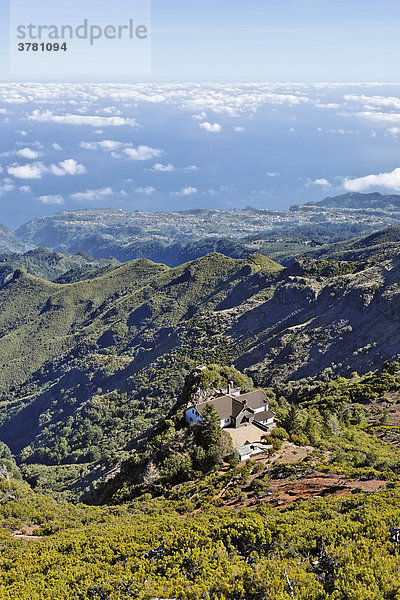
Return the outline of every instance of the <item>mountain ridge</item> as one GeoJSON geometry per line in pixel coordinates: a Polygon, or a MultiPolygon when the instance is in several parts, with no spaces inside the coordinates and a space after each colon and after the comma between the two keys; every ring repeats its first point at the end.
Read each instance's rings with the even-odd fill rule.
{"type": "Polygon", "coordinates": [[[382,194],[378,192],[367,193],[351,192],[332,197],[327,197],[318,202],[309,203],[305,206],[318,206],[330,208],[364,209],[366,208],[375,209],[396,209],[400,208],[400,195],[394,194],[382,194]]]}
{"type": "Polygon", "coordinates": [[[396,225],[400,222],[398,214],[394,211],[370,210],[349,210],[338,205],[331,209],[314,203],[283,210],[245,208],[226,211],[219,211],[208,209],[151,213],[143,211],[128,212],[114,209],[89,209],[70,212],[64,211],[55,215],[32,220],[19,228],[16,233],[23,242],[32,246],[45,246],[54,251],[73,253],[85,251],[98,258],[108,258],[112,256],[123,262],[142,257],[165,263],[172,267],[215,251],[237,258],[242,258],[252,252],[260,251],[278,260],[307,251],[309,246],[349,239],[355,235],[369,234],[385,226],[396,225]]]}
{"type": "Polygon", "coordinates": [[[333,262],[305,259],[285,268],[258,254],[242,259],[232,259],[215,253],[172,269],[144,259],[122,264],[97,277],[67,284],[49,282],[19,270],[0,290],[0,384],[2,391],[0,406],[0,437],[18,456],[23,475],[37,486],[48,486],[79,495],[110,461],[123,459],[172,408],[181,389],[186,375],[198,364],[215,363],[234,366],[252,377],[256,385],[264,387],[306,377],[346,375],[356,370],[362,374],[376,368],[397,353],[400,342],[400,329],[396,325],[399,314],[397,281],[400,275],[400,250],[390,260],[377,257],[369,264],[333,262]]]}

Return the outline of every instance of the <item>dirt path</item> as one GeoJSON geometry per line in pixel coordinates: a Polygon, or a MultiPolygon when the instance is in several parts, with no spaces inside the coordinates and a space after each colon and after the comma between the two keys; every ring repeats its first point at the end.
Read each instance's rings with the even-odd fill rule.
{"type": "Polygon", "coordinates": [[[37,524],[32,526],[28,526],[24,527],[23,531],[19,530],[15,530],[15,531],[11,533],[11,535],[14,539],[30,541],[38,541],[42,540],[42,536],[37,536],[33,535],[35,531],[36,531],[40,528],[37,524]]]}

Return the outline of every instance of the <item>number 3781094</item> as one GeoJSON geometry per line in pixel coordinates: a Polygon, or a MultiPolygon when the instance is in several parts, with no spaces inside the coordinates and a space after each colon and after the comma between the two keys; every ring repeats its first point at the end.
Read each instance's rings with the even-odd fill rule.
{"type": "Polygon", "coordinates": [[[61,44],[57,43],[18,43],[18,51],[23,52],[27,52],[31,51],[36,52],[52,52],[67,51],[67,46],[66,42],[61,44]]]}

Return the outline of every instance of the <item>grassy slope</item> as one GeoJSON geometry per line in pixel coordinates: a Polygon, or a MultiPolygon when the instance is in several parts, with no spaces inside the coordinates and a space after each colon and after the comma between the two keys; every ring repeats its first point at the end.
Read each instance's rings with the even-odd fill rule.
{"type": "Polygon", "coordinates": [[[48,477],[62,481],[82,476],[81,465],[111,454],[134,442],[135,438],[160,419],[173,403],[187,370],[204,356],[214,356],[214,341],[205,350],[189,324],[196,314],[214,309],[227,300],[235,289],[244,298],[265,286],[265,281],[276,277],[281,268],[264,257],[254,257],[244,261],[237,261],[215,254],[172,270],[145,260],[125,264],[100,277],[73,284],[61,285],[44,281],[20,271],[0,291],[0,301],[4,307],[0,317],[0,382],[3,400],[0,410],[0,439],[4,439],[16,453],[24,450],[23,463],[37,462],[48,465],[47,474],[38,466],[30,469],[30,476],[48,481],[48,477]],[[70,463],[79,465],[69,473],[53,467],[70,463]],[[197,355],[191,356],[190,346],[197,347],[197,355]],[[250,282],[247,290],[243,280],[250,282]]]}
{"type": "Polygon", "coordinates": [[[0,317],[1,352],[0,367],[0,385],[3,392],[12,384],[17,384],[24,380],[29,373],[33,373],[46,361],[51,360],[70,349],[86,334],[84,327],[99,310],[108,311],[108,301],[131,294],[169,269],[159,265],[153,265],[148,261],[143,260],[129,265],[124,265],[101,277],[79,283],[60,285],[45,281],[18,270],[13,279],[0,289],[0,302],[3,308],[0,317]]]}
{"type": "Polygon", "coordinates": [[[393,226],[382,230],[367,236],[360,237],[346,241],[330,244],[308,252],[304,253],[304,256],[327,260],[360,261],[358,260],[371,261],[385,257],[389,258],[398,253],[398,247],[400,240],[400,227],[393,226]]]}
{"type": "Polygon", "coordinates": [[[79,254],[73,255],[52,252],[44,248],[38,248],[22,254],[13,253],[3,254],[0,257],[0,286],[10,279],[16,269],[24,269],[29,273],[38,277],[51,281],[56,281],[59,277],[64,277],[66,283],[76,280],[87,278],[95,274],[101,268],[107,268],[109,265],[116,266],[117,262],[113,259],[94,259],[88,255],[79,254]]]}
{"type": "MultiPolygon", "coordinates": [[[[312,262],[300,263],[287,271],[259,254],[244,260],[236,260],[213,254],[173,269],[144,260],[125,264],[100,277],[67,285],[53,284],[22,273],[0,290],[0,382],[2,397],[0,408],[0,438],[22,455],[24,464],[36,463],[32,477],[43,479],[42,465],[53,469],[75,464],[68,486],[78,478],[82,487],[82,474],[75,465],[85,465],[90,471],[92,462],[127,452],[168,412],[181,390],[186,373],[198,364],[215,362],[249,369],[258,384],[267,385],[273,381],[315,375],[326,368],[333,372],[369,371],[399,351],[400,332],[397,326],[399,262],[395,259],[350,269],[312,262]]],[[[69,475],[57,473],[53,476],[60,481],[69,475]]]]}

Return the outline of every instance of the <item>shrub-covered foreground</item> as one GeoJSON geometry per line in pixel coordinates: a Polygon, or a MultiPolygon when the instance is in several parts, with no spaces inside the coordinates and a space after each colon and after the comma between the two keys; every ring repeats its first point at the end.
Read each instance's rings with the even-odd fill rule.
{"type": "Polygon", "coordinates": [[[35,495],[27,488],[3,482],[0,489],[1,546],[0,569],[0,597],[5,600],[90,599],[151,598],[263,600],[310,599],[375,600],[400,598],[399,558],[397,546],[391,539],[392,528],[400,524],[400,487],[371,495],[357,494],[337,500],[320,498],[282,511],[273,511],[264,506],[255,509],[245,508],[235,511],[211,507],[195,514],[184,514],[174,503],[144,498],[124,506],[102,508],[56,502],[52,499],[35,495]],[[12,538],[9,532],[31,525],[41,526],[35,533],[43,538],[38,541],[26,541],[12,538]]]}

